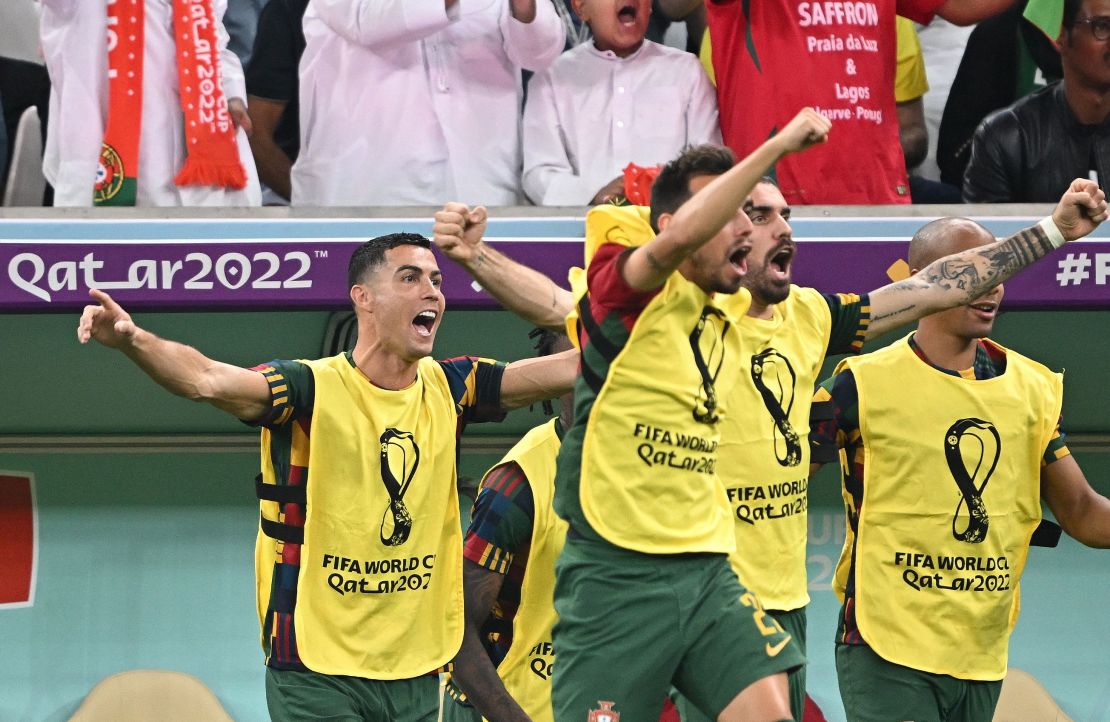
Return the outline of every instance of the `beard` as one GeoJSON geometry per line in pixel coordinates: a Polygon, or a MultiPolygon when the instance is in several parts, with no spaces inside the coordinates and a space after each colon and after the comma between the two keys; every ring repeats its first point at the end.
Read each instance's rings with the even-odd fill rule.
{"type": "Polygon", "coordinates": [[[783,302],[789,297],[791,288],[789,277],[785,283],[780,283],[772,279],[767,271],[767,265],[755,271],[749,270],[743,281],[743,286],[748,289],[754,298],[765,304],[775,304],[783,302]]]}

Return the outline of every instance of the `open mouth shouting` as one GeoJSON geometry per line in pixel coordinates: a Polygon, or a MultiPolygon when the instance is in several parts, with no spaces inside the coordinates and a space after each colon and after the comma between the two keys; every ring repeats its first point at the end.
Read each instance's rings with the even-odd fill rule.
{"type": "Polygon", "coordinates": [[[796,251],[796,246],[791,242],[783,245],[775,251],[768,261],[767,266],[769,272],[776,281],[787,282],[790,280],[790,270],[792,261],[796,251]]]}
{"type": "Polygon", "coordinates": [[[731,253],[728,258],[728,262],[735,273],[740,276],[746,275],[748,271],[748,265],[747,258],[751,250],[752,246],[750,242],[745,242],[731,253]]]}
{"type": "Polygon", "coordinates": [[[418,334],[424,337],[429,337],[433,334],[438,316],[438,312],[434,310],[423,310],[413,318],[412,324],[418,334]]]}
{"type": "Polygon", "coordinates": [[[635,26],[638,13],[636,5],[632,2],[625,2],[619,7],[617,15],[619,24],[627,29],[635,26]]]}

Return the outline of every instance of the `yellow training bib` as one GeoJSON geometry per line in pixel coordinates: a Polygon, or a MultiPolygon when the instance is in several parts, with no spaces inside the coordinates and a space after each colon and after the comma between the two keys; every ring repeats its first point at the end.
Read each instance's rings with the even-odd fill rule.
{"type": "Polygon", "coordinates": [[[591,410],[583,442],[580,489],[581,506],[589,525],[613,544],[644,553],[731,552],[734,548],[728,502],[716,473],[720,418],[727,412],[724,401],[735,378],[729,370],[739,355],[739,338],[731,321],[706,293],[675,272],[639,316],[623,349],[615,358],[591,410]]]}
{"type": "MultiPolygon", "coordinates": [[[[461,538],[455,471],[457,417],[448,382],[439,364],[430,358],[421,360],[416,381],[402,391],[377,388],[342,355],[306,363],[315,379],[315,402],[309,439],[311,462],[307,484],[307,508],[294,619],[298,653],[304,664],[315,672],[378,679],[410,678],[433,671],[451,660],[459,649],[463,633],[461,565],[461,538]]],[[[269,580],[264,575],[272,568],[275,542],[260,535],[256,555],[260,600],[269,595],[269,580]]]]}
{"type": "Polygon", "coordinates": [[[1041,517],[1039,476],[1042,456],[1057,426],[1062,404],[1062,376],[1018,354],[1008,351],[1005,374],[986,380],[970,380],[946,374],[919,359],[905,339],[885,349],[841,363],[854,374],[859,394],[860,429],[864,447],[864,480],[857,534],[849,533],[834,585],[842,599],[854,548],[855,615],[863,639],[885,660],[923,671],[974,680],[1000,680],[1006,675],[1009,634],[1017,617],[1018,587],[1032,534],[1041,517]]]}
{"type": "Polygon", "coordinates": [[[534,722],[552,722],[551,681],[555,660],[552,645],[552,629],[557,617],[553,604],[555,562],[564,545],[567,523],[556,515],[552,507],[556,459],[561,443],[556,429],[557,419],[530,430],[508,453],[501,463],[515,461],[523,470],[533,495],[534,517],[533,528],[519,607],[513,622],[513,642],[497,670],[508,692],[534,722]]]}
{"type": "Polygon", "coordinates": [[[823,362],[831,331],[831,316],[827,302],[815,289],[794,287],[786,300],[774,306],[771,320],[746,316],[748,302],[738,297],[721,297],[720,304],[735,319],[743,347],[738,363],[731,367],[738,377],[727,403],[734,412],[722,420],[719,475],[724,486],[732,513],[736,544],[734,564],[744,584],[758,595],[766,609],[793,610],[808,604],[806,557],[809,459],[809,415],[813,388],[823,362]]]}

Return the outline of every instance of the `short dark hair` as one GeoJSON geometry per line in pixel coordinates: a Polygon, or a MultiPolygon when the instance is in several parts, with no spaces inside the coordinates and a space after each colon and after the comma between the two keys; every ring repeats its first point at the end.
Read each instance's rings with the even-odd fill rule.
{"type": "Polygon", "coordinates": [[[559,335],[545,328],[537,327],[530,331],[528,335],[534,342],[534,348],[537,357],[542,357],[550,355],[554,353],[554,345],[559,335]]]}
{"type": "MultiPolygon", "coordinates": [[[[554,354],[558,345],[566,345],[570,343],[564,333],[558,333],[542,327],[536,327],[529,332],[529,338],[534,341],[534,348],[538,357],[548,356],[554,354]]],[[[550,416],[554,413],[552,403],[549,399],[542,402],[543,414],[550,416]]]]}
{"type": "Polygon", "coordinates": [[[352,254],[348,266],[348,288],[353,287],[362,281],[367,273],[378,269],[385,262],[385,253],[389,250],[404,245],[412,245],[430,249],[431,245],[429,239],[419,234],[402,232],[377,237],[369,240],[360,245],[352,254]]]}
{"type": "Polygon", "coordinates": [[[1070,37],[1071,28],[1075,25],[1076,20],[1083,0],[1064,0],[1063,6],[1062,25],[1063,29],[1066,30],[1070,37]]]}
{"type": "Polygon", "coordinates": [[[700,176],[717,176],[726,173],[735,163],[735,158],[730,148],[708,144],[687,148],[675,159],[663,166],[652,187],[650,206],[650,222],[654,232],[659,233],[658,220],[663,213],[673,213],[692,196],[689,186],[691,179],[700,176]]]}

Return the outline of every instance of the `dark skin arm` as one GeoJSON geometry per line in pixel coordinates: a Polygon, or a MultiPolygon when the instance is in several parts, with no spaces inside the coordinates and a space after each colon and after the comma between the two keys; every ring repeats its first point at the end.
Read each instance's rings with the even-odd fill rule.
{"type": "Polygon", "coordinates": [[[267,100],[256,96],[250,96],[248,112],[255,131],[249,137],[250,145],[256,164],[260,180],[288,201],[291,197],[291,175],[292,161],[274,141],[274,134],[283,113],[288,103],[284,101],[267,100]]]}
{"type": "Polygon", "coordinates": [[[703,0],[659,0],[659,7],[667,18],[674,20],[681,20],[694,11],[703,5],[703,0]]]}
{"type": "Polygon", "coordinates": [[[920,97],[913,100],[897,103],[896,107],[899,126],[900,142],[903,152],[907,170],[912,170],[924,161],[928,150],[928,134],[925,122],[923,99],[920,97]]]}
{"type": "Polygon", "coordinates": [[[947,0],[937,11],[937,15],[954,24],[964,26],[973,24],[989,18],[1000,13],[1012,6],[1015,0],[947,0]]]}
{"type": "Polygon", "coordinates": [[[591,200],[589,205],[596,205],[609,202],[623,197],[624,191],[624,176],[621,175],[611,181],[600,189],[591,200]]]}
{"type": "Polygon", "coordinates": [[[480,641],[480,630],[495,602],[504,580],[504,576],[464,559],[463,568],[465,628],[462,645],[454,661],[453,679],[466,695],[471,703],[486,719],[510,722],[528,722],[529,718],[507,691],[495,668],[480,641]]]}
{"type": "Polygon", "coordinates": [[[1041,474],[1042,496],[1065,532],[1070,536],[1087,546],[1099,548],[1110,548],[1110,500],[1095,491],[1090,485],[1074,457],[1067,456],[1043,468],[1041,474]]]}

